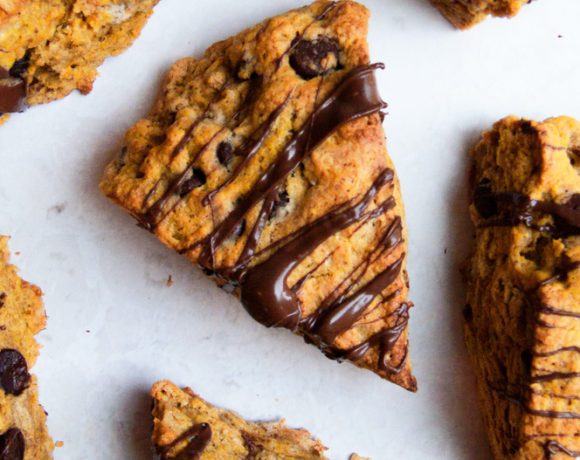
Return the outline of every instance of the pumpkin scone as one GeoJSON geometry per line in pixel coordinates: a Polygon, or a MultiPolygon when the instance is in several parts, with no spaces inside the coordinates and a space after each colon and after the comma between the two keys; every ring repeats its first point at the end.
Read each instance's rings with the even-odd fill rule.
{"type": "MultiPolygon", "coordinates": [[[[323,453],[326,449],[319,440],[313,439],[308,431],[301,429],[291,429],[286,426],[283,420],[278,422],[247,422],[234,412],[215,407],[202,399],[187,388],[181,390],[169,381],[159,381],[152,388],[154,426],[152,440],[156,450],[162,460],[178,459],[221,460],[251,459],[260,460],[299,460],[326,459],[323,453]]],[[[349,460],[363,459],[354,453],[349,460]]]]}
{"type": "Polygon", "coordinates": [[[108,166],[100,187],[107,196],[127,210],[146,228],[172,249],[184,254],[222,287],[236,294],[252,317],[267,327],[284,327],[304,337],[332,359],[346,359],[412,391],[417,390],[408,354],[407,325],[410,305],[407,301],[408,283],[406,268],[407,235],[399,184],[386,148],[380,112],[386,105],[378,94],[374,72],[383,65],[370,64],[366,39],[369,11],[353,1],[319,1],[270,19],[210,47],[200,59],[186,58],[173,65],[153,112],[128,131],[119,156],[108,166]]]}
{"type": "Polygon", "coordinates": [[[430,0],[433,5],[438,8],[445,17],[456,27],[462,29],[467,29],[480,22],[490,15],[497,17],[512,17],[516,15],[522,6],[530,2],[530,0],[430,0]]]}
{"type": "Polygon", "coordinates": [[[562,459],[580,457],[580,306],[580,123],[566,116],[537,122],[511,116],[500,121],[484,134],[472,151],[473,163],[471,174],[471,217],[476,227],[475,250],[466,265],[467,303],[464,309],[464,327],[467,346],[476,374],[483,417],[494,456],[498,459],[562,459]]]}
{"type": "Polygon", "coordinates": [[[88,94],[97,75],[97,68],[106,57],[119,54],[130,45],[139,34],[157,0],[128,1],[124,0],[0,0],[0,123],[6,119],[7,113],[23,111],[27,106],[47,102],[64,97],[75,89],[88,94]]]}
{"type": "Polygon", "coordinates": [[[18,278],[16,267],[9,265],[9,252],[7,248],[8,237],[0,236],[0,459],[13,460],[44,460],[52,458],[53,444],[46,429],[46,415],[38,401],[38,390],[35,376],[30,375],[28,370],[35,363],[38,353],[38,346],[33,336],[45,327],[46,318],[41,298],[42,293],[39,288],[18,278]]]}

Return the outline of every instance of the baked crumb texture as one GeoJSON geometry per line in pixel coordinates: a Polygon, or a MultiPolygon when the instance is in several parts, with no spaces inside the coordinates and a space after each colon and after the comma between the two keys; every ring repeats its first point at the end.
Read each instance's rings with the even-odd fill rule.
{"type": "Polygon", "coordinates": [[[46,427],[46,415],[38,401],[38,391],[36,377],[28,373],[28,369],[35,363],[38,353],[38,346],[33,336],[45,327],[46,318],[41,298],[42,293],[39,288],[20,279],[17,274],[17,268],[8,264],[10,256],[7,246],[8,237],[0,236],[0,458],[8,460],[43,460],[52,458],[53,444],[46,427]]]}
{"type": "Polygon", "coordinates": [[[568,117],[560,117],[538,122],[511,116],[496,123],[472,150],[473,164],[470,177],[471,197],[470,214],[476,228],[475,249],[466,266],[467,300],[464,310],[466,343],[477,377],[480,402],[493,454],[498,459],[565,459],[580,456],[580,281],[580,123],[568,117]]]}
{"type": "MultiPolygon", "coordinates": [[[[278,422],[247,422],[234,412],[214,407],[195,394],[188,388],[181,390],[169,381],[160,381],[154,385],[152,390],[154,426],[152,440],[156,450],[162,460],[194,458],[201,460],[244,459],[269,460],[297,460],[326,459],[323,453],[326,449],[319,440],[313,439],[308,431],[301,429],[291,429],[286,426],[283,420],[278,422]]],[[[349,460],[365,460],[353,453],[349,460]]]]}
{"type": "Polygon", "coordinates": [[[222,287],[240,297],[245,308],[258,321],[267,326],[288,328],[322,349],[331,359],[348,360],[412,391],[417,390],[408,354],[407,323],[411,304],[407,302],[408,282],[406,268],[407,235],[399,184],[386,148],[380,112],[385,106],[377,92],[374,73],[382,65],[370,65],[366,39],[369,10],[353,1],[321,1],[270,19],[210,47],[201,59],[185,58],[173,65],[152,113],[129,129],[118,157],[108,166],[100,187],[107,196],[127,210],[166,245],[188,257],[222,287]]]}
{"type": "MultiPolygon", "coordinates": [[[[157,0],[124,1],[116,0],[0,0],[0,113],[23,111],[27,106],[47,102],[64,97],[76,89],[88,95],[97,75],[97,68],[106,57],[119,54],[130,45],[139,34],[157,0]]],[[[7,119],[5,114],[0,120],[0,124],[7,119]]]]}
{"type": "Polygon", "coordinates": [[[498,17],[512,17],[516,15],[522,6],[530,2],[532,0],[431,0],[431,3],[440,10],[443,15],[456,27],[460,29],[468,29],[480,22],[490,15],[498,17]]]}

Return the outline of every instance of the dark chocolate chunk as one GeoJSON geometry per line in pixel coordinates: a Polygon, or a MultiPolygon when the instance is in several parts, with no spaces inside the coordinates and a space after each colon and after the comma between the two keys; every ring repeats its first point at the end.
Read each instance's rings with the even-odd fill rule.
{"type": "Polygon", "coordinates": [[[17,350],[11,349],[3,349],[0,353],[0,385],[6,393],[18,396],[29,386],[31,377],[28,371],[26,360],[17,350]]]}
{"type": "Polygon", "coordinates": [[[492,193],[491,186],[491,180],[484,178],[480,182],[475,190],[473,199],[476,210],[484,219],[497,215],[498,211],[497,203],[492,193]]]}
{"type": "Polygon", "coordinates": [[[233,232],[235,237],[238,238],[244,233],[246,226],[246,219],[244,218],[237,226],[233,232]]]}
{"type": "Polygon", "coordinates": [[[216,151],[217,156],[218,160],[221,164],[225,166],[228,164],[234,150],[230,142],[223,141],[218,144],[216,151]]]}
{"type": "Polygon", "coordinates": [[[187,180],[183,183],[179,189],[179,193],[180,197],[183,197],[190,193],[192,190],[205,184],[206,182],[206,176],[202,169],[194,168],[192,176],[187,180]]]}
{"type": "Polygon", "coordinates": [[[4,306],[6,297],[6,293],[5,292],[1,292],[0,295],[0,308],[2,308],[4,306]]]}
{"type": "Polygon", "coordinates": [[[580,194],[574,194],[563,204],[566,206],[574,210],[579,211],[580,211],[580,194]]]}
{"type": "Polygon", "coordinates": [[[25,442],[22,432],[17,428],[9,428],[7,431],[0,435],[0,460],[24,460],[25,442]]]}
{"type": "Polygon", "coordinates": [[[529,120],[523,120],[520,125],[522,132],[526,134],[537,134],[537,130],[534,128],[529,120]]]}
{"type": "Polygon", "coordinates": [[[286,190],[283,191],[279,193],[278,194],[278,198],[274,202],[272,206],[272,209],[270,214],[269,219],[271,219],[275,217],[278,210],[278,209],[283,207],[287,204],[289,203],[289,196],[286,190]]]}
{"type": "Polygon", "coordinates": [[[468,322],[472,321],[473,317],[473,312],[472,308],[470,304],[466,304],[463,309],[463,315],[464,319],[468,322]]]}
{"type": "Polygon", "coordinates": [[[289,58],[290,64],[295,71],[303,78],[307,80],[339,67],[339,44],[335,39],[323,36],[313,40],[308,40],[297,37],[292,42],[292,50],[289,58]],[[333,54],[334,58],[324,65],[333,65],[333,67],[324,68],[322,61],[328,57],[333,54]]]}
{"type": "Polygon", "coordinates": [[[5,78],[0,78],[0,114],[5,113],[21,112],[27,108],[26,97],[26,84],[23,80],[9,76],[5,78]]]}
{"type": "Polygon", "coordinates": [[[9,71],[9,75],[15,78],[19,78],[20,79],[25,80],[26,72],[29,66],[30,55],[28,52],[20,59],[15,61],[9,71]]]}

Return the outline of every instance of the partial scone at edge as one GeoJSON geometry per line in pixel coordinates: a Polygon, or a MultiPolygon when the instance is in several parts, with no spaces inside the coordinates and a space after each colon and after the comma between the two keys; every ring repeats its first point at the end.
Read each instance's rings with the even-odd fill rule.
{"type": "Polygon", "coordinates": [[[201,59],[186,58],[173,65],[153,112],[128,131],[120,156],[108,166],[100,187],[106,195],[131,213],[166,245],[186,255],[223,287],[234,292],[254,318],[268,326],[287,327],[319,346],[330,358],[349,359],[410,390],[416,389],[407,347],[408,289],[406,266],[407,236],[399,184],[386,149],[379,111],[384,107],[376,88],[373,72],[380,66],[370,66],[366,40],[368,11],[356,2],[319,2],[267,20],[209,48],[201,59]]]}
{"type": "MultiPolygon", "coordinates": [[[[120,0],[0,0],[0,99],[0,113],[23,111],[27,106],[47,102],[64,97],[75,89],[88,94],[97,75],[97,68],[106,57],[118,54],[131,45],[148,19],[157,0],[130,1],[120,0]]],[[[5,114],[0,120],[6,120],[5,114]]]]}
{"type": "Polygon", "coordinates": [[[531,0],[434,0],[430,0],[433,5],[438,8],[445,17],[456,27],[460,29],[467,29],[472,27],[483,20],[490,15],[497,17],[511,17],[515,16],[523,5],[529,3],[531,0]]]}
{"type": "Polygon", "coordinates": [[[471,175],[471,216],[476,228],[476,246],[465,272],[467,283],[467,303],[464,309],[466,342],[476,375],[483,417],[494,456],[498,459],[525,459],[534,458],[565,459],[580,456],[580,362],[578,355],[580,348],[580,171],[580,123],[568,117],[560,117],[538,122],[512,117],[498,121],[472,150],[473,164],[471,175]]]}
{"type": "MultiPolygon", "coordinates": [[[[203,400],[188,388],[181,390],[168,380],[155,383],[152,389],[154,425],[152,439],[154,445],[162,460],[185,457],[203,460],[222,459],[228,458],[232,460],[249,458],[287,460],[302,460],[325,459],[324,453],[326,449],[319,440],[311,438],[310,433],[303,429],[289,429],[283,422],[247,422],[236,413],[215,407],[203,400]]],[[[350,460],[360,459],[355,453],[350,460]]]]}
{"type": "Polygon", "coordinates": [[[38,401],[38,390],[36,378],[27,371],[35,363],[38,353],[38,345],[34,339],[34,335],[44,328],[46,320],[41,297],[42,293],[39,288],[24,281],[18,277],[16,267],[9,265],[10,254],[7,248],[8,237],[0,236],[0,457],[4,459],[47,460],[52,458],[53,444],[46,427],[46,415],[38,401]]]}

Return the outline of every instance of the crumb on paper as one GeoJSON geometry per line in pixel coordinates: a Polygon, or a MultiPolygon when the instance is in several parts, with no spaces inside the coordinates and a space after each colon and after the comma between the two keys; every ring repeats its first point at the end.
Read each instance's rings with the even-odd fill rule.
{"type": "Polygon", "coordinates": [[[444,254],[447,254],[448,250],[448,248],[444,248],[444,254]]]}
{"type": "Polygon", "coordinates": [[[173,285],[173,281],[171,273],[168,277],[168,278],[166,283],[167,287],[171,287],[173,285]]]}
{"type": "Polygon", "coordinates": [[[64,442],[62,441],[58,441],[56,442],[55,443],[55,447],[60,448],[64,446],[64,442]]]}
{"type": "Polygon", "coordinates": [[[19,255],[22,253],[19,251],[14,252],[15,255],[19,255]]]}
{"type": "Polygon", "coordinates": [[[562,35],[560,34],[557,35],[558,38],[562,38],[562,35]]]}
{"type": "Polygon", "coordinates": [[[87,330],[84,332],[89,333],[90,333],[90,330],[87,330]]]}

